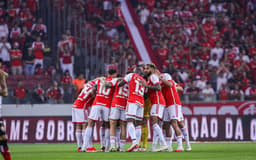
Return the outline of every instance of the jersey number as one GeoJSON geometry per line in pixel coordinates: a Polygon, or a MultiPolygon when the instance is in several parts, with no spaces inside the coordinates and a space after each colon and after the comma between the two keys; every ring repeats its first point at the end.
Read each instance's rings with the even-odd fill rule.
{"type": "Polygon", "coordinates": [[[144,92],[145,88],[141,85],[140,84],[138,80],[135,80],[136,85],[135,88],[135,92],[139,94],[140,96],[144,96],[144,92]]]}
{"type": "Polygon", "coordinates": [[[128,97],[128,85],[124,85],[124,86],[119,88],[118,95],[122,95],[123,96],[128,97]]]}
{"type": "Polygon", "coordinates": [[[99,92],[99,94],[108,95],[109,95],[111,88],[106,88],[104,85],[100,85],[99,92]]]}

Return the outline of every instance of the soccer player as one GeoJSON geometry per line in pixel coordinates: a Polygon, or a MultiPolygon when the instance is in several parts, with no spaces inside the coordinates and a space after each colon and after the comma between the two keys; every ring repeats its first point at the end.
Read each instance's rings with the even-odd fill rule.
{"type": "Polygon", "coordinates": [[[142,81],[140,82],[144,87],[148,88],[148,94],[150,99],[151,105],[151,112],[150,110],[151,121],[153,128],[153,134],[152,151],[154,152],[159,151],[163,151],[168,149],[162,130],[158,123],[162,118],[165,107],[165,101],[163,96],[161,90],[160,82],[158,76],[154,73],[156,69],[155,65],[153,64],[147,64],[144,69],[144,73],[148,80],[146,83],[146,81],[142,81]],[[159,139],[161,144],[159,149],[156,149],[157,140],[157,136],[159,139]]]}
{"type": "MultiPolygon", "coordinates": [[[[96,82],[96,78],[95,80],[90,81],[84,85],[84,87],[78,97],[73,104],[72,109],[72,121],[75,125],[75,132],[78,148],[78,152],[82,152],[81,148],[83,144],[83,136],[85,129],[87,125],[88,119],[87,121],[88,113],[88,107],[90,107],[91,106],[94,99],[95,93],[96,90],[95,90],[94,86],[96,82]]],[[[94,150],[92,147],[91,150],[93,149],[94,150]]]]}
{"type": "MultiPolygon", "coordinates": [[[[8,96],[8,91],[6,81],[7,76],[8,78],[8,74],[2,70],[0,69],[0,88],[1,86],[0,93],[0,151],[4,159],[5,160],[11,160],[11,155],[8,147],[7,140],[7,135],[5,131],[5,127],[3,121],[1,117],[2,103],[2,99],[3,95],[4,97],[8,96]]],[[[2,59],[0,59],[0,68],[2,67],[2,59]]]]}
{"type": "MultiPolygon", "coordinates": [[[[120,151],[124,151],[124,147],[126,140],[126,120],[125,111],[127,103],[128,95],[128,84],[124,84],[124,85],[120,87],[118,85],[118,81],[119,83],[120,79],[113,79],[112,81],[106,84],[109,87],[115,87],[115,92],[112,101],[110,115],[110,145],[111,143],[110,151],[112,152],[117,150],[115,144],[116,146],[117,135],[116,137],[116,132],[117,122],[120,122],[121,131],[120,142],[120,151]]],[[[127,75],[129,73],[128,71],[127,75]]]]}
{"type": "Polygon", "coordinates": [[[127,129],[132,141],[132,145],[130,147],[126,152],[130,152],[138,149],[140,140],[141,138],[141,132],[136,135],[136,131],[135,127],[136,123],[143,120],[144,100],[144,95],[145,87],[140,84],[140,81],[145,81],[143,77],[142,78],[143,73],[142,69],[138,68],[134,68],[134,73],[127,74],[118,84],[118,88],[126,84],[126,82],[129,86],[129,92],[126,109],[125,114],[126,114],[127,122],[127,129]]]}
{"type": "Polygon", "coordinates": [[[144,104],[144,120],[143,118],[144,123],[142,125],[142,145],[141,147],[143,148],[140,148],[141,153],[142,152],[147,150],[148,138],[148,132],[149,128],[148,127],[148,123],[147,123],[150,116],[150,107],[151,109],[150,98],[148,97],[146,97],[144,104]]]}
{"type": "Polygon", "coordinates": [[[181,106],[181,102],[177,91],[182,89],[182,87],[178,86],[176,83],[168,73],[166,73],[160,74],[158,71],[159,78],[161,82],[162,90],[166,103],[167,108],[166,106],[164,113],[164,119],[163,117],[164,123],[164,128],[166,131],[166,141],[168,145],[169,149],[167,150],[172,151],[172,144],[170,124],[170,122],[175,132],[178,145],[177,150],[176,148],[175,152],[184,151],[182,144],[182,132],[186,142],[187,146],[186,147],[186,151],[191,151],[188,134],[187,130],[184,127],[184,123],[183,121],[184,119],[181,106]]]}
{"type": "MultiPolygon", "coordinates": [[[[101,79],[96,80],[97,90],[96,96],[93,103],[89,116],[88,126],[87,127],[85,131],[84,141],[82,149],[82,151],[85,151],[88,147],[89,142],[93,131],[93,127],[96,121],[100,120],[101,117],[102,121],[102,124],[104,128],[102,128],[102,130],[104,129],[104,133],[105,139],[101,138],[101,150],[104,151],[109,151],[110,144],[110,138],[109,140],[110,135],[109,126],[109,115],[111,103],[114,91],[114,88],[108,88],[106,87],[104,82],[114,80],[112,79],[117,77],[117,73],[115,69],[110,69],[108,72],[108,77],[105,78],[105,80],[101,79]]],[[[103,134],[103,131],[100,133],[103,134]]]]}

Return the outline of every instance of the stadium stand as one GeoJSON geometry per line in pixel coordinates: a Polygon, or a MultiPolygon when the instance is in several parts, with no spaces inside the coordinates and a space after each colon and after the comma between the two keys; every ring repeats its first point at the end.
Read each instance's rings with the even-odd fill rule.
{"type": "MultiPolygon", "coordinates": [[[[82,72],[88,80],[104,74],[109,68],[115,68],[122,74],[138,65],[144,65],[137,53],[136,49],[120,15],[120,3],[116,0],[48,0],[44,1],[30,0],[0,1],[0,29],[1,33],[0,56],[4,62],[4,70],[11,74],[8,80],[9,91],[13,94],[18,81],[22,81],[24,88],[26,88],[28,97],[34,97],[34,90],[39,82],[46,93],[43,99],[49,97],[46,90],[56,81],[63,92],[63,96],[71,99],[64,98],[64,102],[72,102],[72,96],[75,92],[74,88],[67,88],[61,80],[66,69],[62,66],[64,54],[65,64],[70,63],[74,69],[74,73],[70,73],[73,79],[82,72]],[[17,42],[22,53],[23,75],[12,75],[10,50],[17,42]],[[68,60],[66,55],[70,55],[72,59],[68,60]],[[64,47],[67,40],[68,48],[64,47]],[[40,42],[39,38],[44,46],[36,42],[40,42]],[[35,64],[39,62],[40,66],[35,64]]],[[[231,1],[227,0],[186,0],[182,1],[176,0],[130,0],[134,14],[131,15],[140,22],[152,47],[154,56],[161,71],[170,73],[175,80],[186,89],[183,95],[183,101],[246,100],[256,100],[256,23],[256,2],[252,0],[231,1]]],[[[3,103],[14,103],[14,98],[12,94],[3,103]]],[[[25,103],[43,103],[32,98],[25,103]]],[[[63,103],[63,100],[59,100],[55,103],[63,103]]]]}

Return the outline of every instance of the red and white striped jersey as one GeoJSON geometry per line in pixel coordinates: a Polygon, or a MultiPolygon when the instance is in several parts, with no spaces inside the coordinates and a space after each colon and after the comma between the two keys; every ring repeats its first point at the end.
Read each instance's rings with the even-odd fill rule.
{"type": "Polygon", "coordinates": [[[168,73],[164,73],[160,75],[161,79],[163,79],[172,83],[172,87],[170,87],[162,83],[161,84],[162,88],[162,92],[166,102],[166,106],[177,105],[181,105],[181,103],[177,90],[176,91],[177,84],[171,77],[168,73]]]}
{"type": "Polygon", "coordinates": [[[115,108],[126,109],[127,101],[129,92],[129,88],[128,84],[123,85],[125,86],[118,87],[118,79],[115,79],[111,81],[112,86],[116,87],[115,88],[115,91],[112,102],[111,107],[115,108]]]}
{"type": "Polygon", "coordinates": [[[93,101],[92,91],[95,84],[96,83],[95,80],[92,80],[85,84],[83,89],[79,95],[78,97],[73,104],[72,108],[83,109],[87,109],[92,105],[93,101]]]}
{"type": "MultiPolygon", "coordinates": [[[[104,81],[101,79],[97,79],[99,80],[96,80],[97,87],[97,91],[96,96],[93,103],[93,107],[95,105],[105,106],[104,107],[110,108],[113,95],[115,88],[109,88],[105,87],[104,81]]],[[[109,82],[113,79],[111,77],[107,77],[105,80],[109,82]]]]}
{"type": "MultiPolygon", "coordinates": [[[[156,90],[150,89],[148,87],[148,92],[151,104],[151,105],[156,104],[164,105],[165,107],[165,100],[163,96],[161,91],[160,90],[156,90]]],[[[150,85],[155,86],[156,84],[160,84],[160,82],[158,76],[154,74],[151,74],[148,80],[148,85],[150,85]]]]}
{"type": "Polygon", "coordinates": [[[127,83],[128,83],[129,87],[129,91],[128,100],[129,103],[134,103],[138,104],[142,107],[144,108],[144,95],[145,87],[140,84],[140,81],[143,81],[144,79],[143,77],[137,74],[131,73],[127,75],[126,75],[123,80],[127,83]]]}

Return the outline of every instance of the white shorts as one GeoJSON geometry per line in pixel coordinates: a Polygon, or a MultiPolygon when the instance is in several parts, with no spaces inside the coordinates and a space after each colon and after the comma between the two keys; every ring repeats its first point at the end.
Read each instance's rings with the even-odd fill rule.
{"type": "Polygon", "coordinates": [[[165,107],[164,105],[157,104],[153,104],[151,107],[150,116],[155,116],[159,118],[160,119],[164,118],[163,117],[163,115],[165,107]]]}
{"type": "Polygon", "coordinates": [[[172,106],[167,106],[169,107],[165,108],[163,121],[169,121],[175,119],[179,121],[179,122],[184,120],[182,109],[182,106],[180,105],[170,105],[172,106]]]}
{"type": "Polygon", "coordinates": [[[127,120],[129,118],[131,118],[137,120],[142,120],[143,118],[144,108],[139,105],[140,104],[132,103],[127,103],[126,111],[125,112],[127,120]]]}
{"type": "Polygon", "coordinates": [[[109,122],[109,113],[110,109],[106,107],[98,105],[94,105],[96,106],[92,106],[90,111],[89,118],[90,119],[95,121],[99,121],[100,119],[104,121],[105,122],[109,122]]]}
{"type": "Polygon", "coordinates": [[[88,115],[86,110],[82,109],[72,108],[72,123],[83,123],[88,122],[88,115]]]}
{"type": "Polygon", "coordinates": [[[126,119],[125,110],[123,109],[118,108],[114,107],[115,108],[111,108],[109,119],[112,120],[117,120],[126,121],[126,119]]]}

